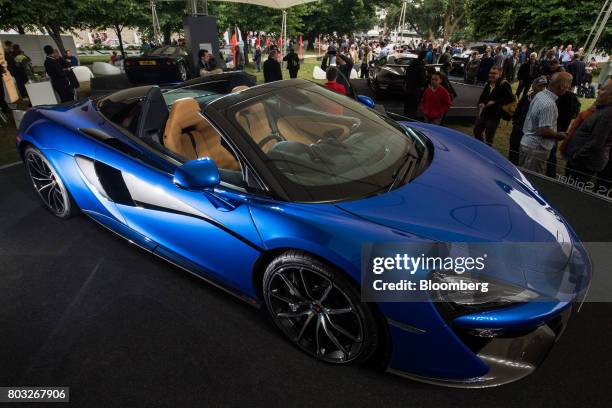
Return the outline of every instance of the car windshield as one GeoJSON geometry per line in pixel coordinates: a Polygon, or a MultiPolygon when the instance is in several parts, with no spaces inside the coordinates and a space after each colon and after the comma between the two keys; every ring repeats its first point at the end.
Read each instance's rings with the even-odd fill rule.
{"type": "Polygon", "coordinates": [[[397,58],[392,62],[389,63],[400,65],[408,65],[415,59],[411,57],[398,57],[400,58],[397,58]]]}
{"type": "Polygon", "coordinates": [[[167,46],[159,48],[158,48],[152,51],[151,51],[149,55],[154,56],[172,56],[178,53],[180,53],[181,49],[179,47],[175,46],[167,46]]]}
{"type": "Polygon", "coordinates": [[[193,98],[197,100],[200,105],[205,105],[215,100],[228,93],[227,88],[227,81],[212,81],[201,84],[197,84],[171,90],[164,92],[163,97],[168,107],[172,106],[176,100],[184,98],[193,98]]]}
{"type": "Polygon", "coordinates": [[[357,199],[385,192],[405,183],[416,176],[422,169],[423,157],[427,155],[424,136],[385,117],[349,98],[313,84],[305,87],[289,87],[278,89],[245,102],[230,110],[229,117],[258,147],[259,152],[292,201],[305,202],[321,202],[357,199]]]}

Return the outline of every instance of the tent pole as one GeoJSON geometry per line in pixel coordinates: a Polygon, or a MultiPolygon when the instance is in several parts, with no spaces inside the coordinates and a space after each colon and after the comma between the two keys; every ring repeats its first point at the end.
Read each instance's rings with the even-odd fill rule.
{"type": "MultiPolygon", "coordinates": [[[[281,34],[282,40],[280,54],[281,52],[281,58],[283,58],[285,54],[286,46],[288,39],[287,41],[286,30],[286,23],[287,13],[285,9],[282,10],[281,30],[281,34]]],[[[281,60],[281,67],[284,68],[284,61],[281,60]]]]}
{"type": "Polygon", "coordinates": [[[612,13],[612,1],[608,0],[607,5],[608,3],[608,8],[593,38],[591,43],[586,51],[587,62],[594,50],[604,29],[605,28],[609,18],[612,13]]]}
{"type": "Polygon", "coordinates": [[[600,22],[601,17],[604,15],[607,4],[608,6],[608,0],[604,2],[595,22],[594,23],[584,44],[583,48],[586,50],[592,37],[600,22]]]}

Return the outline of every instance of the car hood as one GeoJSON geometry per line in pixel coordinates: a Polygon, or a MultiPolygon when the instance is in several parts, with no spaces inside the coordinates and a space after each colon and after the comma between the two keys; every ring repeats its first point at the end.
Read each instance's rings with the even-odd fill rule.
{"type": "MultiPolygon", "coordinates": [[[[481,245],[501,242],[498,248],[508,266],[504,263],[499,274],[502,279],[531,287],[540,288],[552,294],[558,292],[566,273],[558,273],[567,266],[573,250],[574,234],[561,217],[538,193],[529,183],[520,172],[500,155],[482,143],[455,131],[427,125],[409,124],[428,136],[434,145],[433,158],[429,167],[413,181],[391,192],[361,200],[339,203],[338,207],[358,217],[377,224],[439,242],[472,242],[481,245]],[[520,250],[522,255],[517,255],[514,249],[520,250]]],[[[581,281],[564,290],[572,298],[585,283],[581,281]]]]}
{"type": "Polygon", "coordinates": [[[452,130],[424,125],[409,124],[427,135],[434,145],[433,158],[429,167],[413,181],[388,193],[365,199],[336,204],[342,209],[367,220],[396,229],[439,241],[542,242],[555,242],[564,243],[570,241],[570,233],[561,216],[543,199],[518,170],[497,153],[480,142],[452,130]]]}

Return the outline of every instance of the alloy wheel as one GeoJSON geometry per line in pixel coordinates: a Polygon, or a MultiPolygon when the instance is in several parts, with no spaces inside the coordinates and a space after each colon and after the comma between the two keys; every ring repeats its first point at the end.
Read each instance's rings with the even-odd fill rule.
{"type": "Polygon", "coordinates": [[[66,217],[70,210],[70,201],[67,190],[61,180],[45,157],[39,152],[33,149],[26,151],[25,161],[29,176],[39,196],[48,209],[52,211],[58,217],[66,217]]]}
{"type": "Polygon", "coordinates": [[[268,282],[266,293],[267,303],[274,321],[289,338],[302,349],[318,358],[331,363],[347,363],[359,357],[363,349],[364,324],[362,315],[346,293],[325,275],[301,265],[284,266],[274,271],[268,282]]]}

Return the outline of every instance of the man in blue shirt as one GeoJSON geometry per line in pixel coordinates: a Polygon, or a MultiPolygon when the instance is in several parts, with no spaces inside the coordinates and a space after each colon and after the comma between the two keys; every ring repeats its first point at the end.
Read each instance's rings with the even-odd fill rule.
{"type": "Polygon", "coordinates": [[[73,55],[71,50],[66,50],[65,53],[65,59],[68,64],[72,67],[80,65],[79,64],[79,62],[76,56],[73,55]]]}

